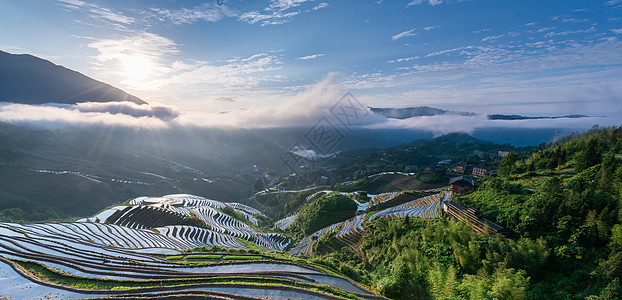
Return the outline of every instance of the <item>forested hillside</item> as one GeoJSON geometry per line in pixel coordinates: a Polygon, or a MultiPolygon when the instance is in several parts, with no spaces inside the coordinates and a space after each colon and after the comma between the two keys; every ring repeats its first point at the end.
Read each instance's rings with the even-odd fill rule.
{"type": "MultiPolygon", "coordinates": [[[[352,278],[369,285],[386,296],[398,299],[618,299],[622,294],[620,279],[622,270],[622,128],[594,129],[586,133],[573,135],[556,144],[523,156],[509,154],[500,162],[498,174],[479,180],[473,193],[452,200],[477,209],[485,216],[510,230],[507,237],[497,236],[491,237],[473,232],[468,224],[445,217],[433,220],[409,219],[390,221],[380,217],[369,224],[360,247],[363,256],[345,246],[333,253],[314,258],[318,261],[338,269],[352,278]]],[[[332,244],[338,241],[323,241],[332,244]]]]}

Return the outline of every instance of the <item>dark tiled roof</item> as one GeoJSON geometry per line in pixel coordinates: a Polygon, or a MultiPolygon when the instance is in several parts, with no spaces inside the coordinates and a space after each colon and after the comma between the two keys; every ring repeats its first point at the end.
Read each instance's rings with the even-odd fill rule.
{"type": "Polygon", "coordinates": [[[455,184],[457,183],[468,184],[472,186],[474,185],[473,181],[469,178],[465,176],[457,176],[459,177],[454,177],[450,179],[449,184],[455,184]]]}

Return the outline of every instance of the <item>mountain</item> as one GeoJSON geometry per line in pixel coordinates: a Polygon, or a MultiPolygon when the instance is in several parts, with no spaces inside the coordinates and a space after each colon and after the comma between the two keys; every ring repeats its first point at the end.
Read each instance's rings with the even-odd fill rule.
{"type": "Polygon", "coordinates": [[[537,116],[531,117],[519,115],[511,115],[495,114],[491,114],[486,117],[490,120],[525,120],[546,119],[550,119],[571,118],[587,118],[589,117],[585,115],[581,115],[573,114],[575,115],[555,116],[549,117],[541,116],[537,116]]]}
{"type": "Polygon", "coordinates": [[[477,115],[477,114],[470,112],[451,111],[425,106],[421,106],[417,107],[397,108],[379,108],[369,107],[372,112],[379,114],[388,118],[401,119],[405,119],[413,117],[427,116],[446,115],[444,114],[450,115],[473,116],[477,115]]]}
{"type": "Polygon", "coordinates": [[[144,101],[108,84],[96,80],[77,72],[55,64],[49,61],[27,54],[18,55],[0,51],[0,101],[28,104],[41,104],[50,102],[68,104],[74,104],[80,102],[99,102],[128,101],[140,104],[147,104],[144,101]]]}

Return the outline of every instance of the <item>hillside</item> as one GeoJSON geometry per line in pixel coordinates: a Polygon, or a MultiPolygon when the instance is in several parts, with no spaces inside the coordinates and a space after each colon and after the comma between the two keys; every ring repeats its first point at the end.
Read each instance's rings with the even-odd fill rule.
{"type": "Polygon", "coordinates": [[[523,153],[529,151],[534,147],[515,147],[509,144],[498,144],[477,139],[465,133],[451,133],[431,139],[421,139],[405,144],[381,150],[340,165],[335,172],[344,177],[351,177],[356,179],[386,171],[413,172],[418,173],[423,181],[435,184],[445,184],[449,177],[435,169],[439,166],[438,163],[445,160],[449,160],[448,164],[463,162],[484,167],[493,167],[497,165],[496,157],[499,150],[523,153]],[[426,168],[432,169],[425,172],[426,168]]]}
{"type": "MultiPolygon", "coordinates": [[[[622,128],[596,129],[564,138],[557,144],[528,151],[510,153],[495,163],[496,173],[476,181],[475,191],[463,196],[452,195],[440,184],[430,189],[412,173],[383,172],[360,180],[334,186],[351,191],[336,191],[321,187],[279,191],[291,197],[289,202],[275,203],[279,210],[272,219],[262,211],[242,203],[226,203],[188,194],[176,194],[159,197],[140,197],[102,210],[95,215],[72,222],[33,224],[0,223],[0,260],[24,273],[0,269],[3,275],[14,280],[21,278],[48,285],[35,285],[34,293],[46,292],[64,298],[75,296],[62,291],[112,295],[116,289],[133,289],[128,296],[141,292],[161,293],[158,285],[177,286],[174,296],[185,297],[198,285],[204,288],[227,285],[225,296],[255,295],[274,296],[272,290],[279,290],[277,298],[306,298],[302,294],[325,300],[337,296],[350,299],[476,299],[618,299],[622,292],[619,279],[622,274],[622,128]],[[463,205],[479,218],[486,218],[503,227],[502,234],[490,236],[475,230],[470,223],[454,219],[443,211],[449,206],[449,200],[463,205]],[[44,287],[56,283],[64,288],[44,287]],[[86,257],[81,249],[90,249],[86,257]]],[[[489,152],[499,146],[479,142],[464,134],[408,144],[406,149],[429,151],[434,145],[452,147],[457,154],[471,153],[476,146],[489,152]]],[[[14,139],[3,155],[9,158],[24,155],[22,140],[14,139]]],[[[389,155],[402,149],[398,147],[382,150],[389,155]]],[[[4,219],[16,211],[4,210],[4,219]]],[[[88,180],[100,178],[82,174],[88,180]]]]}
{"type": "Polygon", "coordinates": [[[80,73],[55,64],[49,61],[30,55],[18,55],[0,51],[0,102],[8,102],[28,104],[60,103],[65,104],[74,104],[80,102],[100,102],[127,101],[139,104],[147,104],[144,101],[108,84],[95,80],[80,73]]]}
{"type": "Polygon", "coordinates": [[[228,202],[248,202],[254,191],[254,184],[266,171],[279,172],[283,169],[279,156],[282,150],[277,146],[250,133],[215,130],[196,130],[173,128],[158,131],[111,128],[97,128],[55,131],[33,129],[0,123],[0,217],[1,221],[36,221],[66,219],[89,216],[104,207],[139,196],[181,193],[196,194],[228,202]],[[261,166],[261,173],[253,171],[253,163],[261,166]]]}
{"type": "Polygon", "coordinates": [[[122,205],[109,208],[92,217],[72,222],[32,224],[0,223],[0,274],[5,282],[12,282],[11,287],[3,286],[2,296],[17,299],[59,298],[63,299],[93,297],[130,299],[259,299],[254,297],[278,299],[383,299],[377,295],[331,270],[306,261],[278,253],[290,244],[290,240],[283,235],[258,229],[258,219],[266,218],[263,213],[251,207],[238,203],[226,203],[191,195],[178,194],[159,197],[139,197],[122,205]]]}
{"type": "MultiPolygon", "coordinates": [[[[622,154],[622,128],[592,129],[584,134],[575,134],[552,146],[521,155],[509,154],[499,163],[498,174],[476,181],[476,191],[464,196],[453,196],[452,201],[480,210],[481,214],[509,230],[507,236],[487,236],[473,231],[468,223],[454,220],[446,216],[437,217],[420,213],[419,207],[425,203],[408,202],[376,213],[371,206],[354,219],[327,227],[302,240],[303,248],[294,248],[298,253],[315,258],[318,262],[339,269],[353,279],[368,285],[389,298],[400,299],[619,299],[622,294],[620,279],[622,272],[622,154]],[[392,214],[385,219],[374,216],[392,214]]],[[[381,202],[396,196],[391,194],[381,198],[381,202]]],[[[375,203],[378,196],[374,195],[370,203],[375,203]]]]}

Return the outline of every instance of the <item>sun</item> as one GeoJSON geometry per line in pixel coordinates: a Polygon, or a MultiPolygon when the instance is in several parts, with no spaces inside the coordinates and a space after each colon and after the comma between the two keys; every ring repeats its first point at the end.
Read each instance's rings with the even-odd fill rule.
{"type": "Polygon", "coordinates": [[[143,82],[149,79],[151,75],[153,69],[153,65],[151,61],[146,57],[134,56],[127,56],[121,60],[122,66],[122,71],[127,80],[133,82],[143,82]]]}

